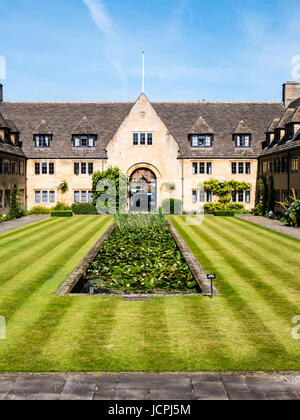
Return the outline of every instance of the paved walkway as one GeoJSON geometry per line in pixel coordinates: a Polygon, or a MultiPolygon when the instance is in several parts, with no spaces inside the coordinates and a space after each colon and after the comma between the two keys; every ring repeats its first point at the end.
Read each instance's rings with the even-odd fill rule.
{"type": "Polygon", "coordinates": [[[273,220],[265,218],[261,216],[245,215],[236,215],[236,217],[238,217],[242,219],[253,223],[270,229],[275,231],[295,238],[300,240],[300,228],[291,227],[286,224],[281,222],[277,220],[273,220]]]}
{"type": "Polygon", "coordinates": [[[1,223],[0,224],[0,234],[28,225],[42,220],[47,218],[51,216],[48,215],[31,215],[18,219],[5,222],[1,223]]]}
{"type": "Polygon", "coordinates": [[[180,375],[162,374],[158,375],[134,374],[107,375],[95,374],[49,374],[19,375],[13,374],[0,376],[0,400],[130,400],[138,400],[142,401],[151,400],[159,401],[166,400],[172,401],[183,400],[300,400],[300,374],[256,374],[238,375],[200,374],[180,375]]]}

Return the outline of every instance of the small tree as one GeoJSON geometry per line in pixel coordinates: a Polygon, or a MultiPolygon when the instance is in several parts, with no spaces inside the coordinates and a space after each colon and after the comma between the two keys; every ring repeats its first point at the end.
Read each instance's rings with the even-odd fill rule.
{"type": "Polygon", "coordinates": [[[23,211],[20,204],[20,192],[16,186],[12,189],[11,194],[11,202],[9,214],[9,217],[13,219],[19,218],[23,216],[23,211]]]}
{"type": "Polygon", "coordinates": [[[95,206],[99,207],[100,211],[104,213],[108,213],[112,214],[121,212],[126,210],[128,194],[128,179],[126,174],[122,173],[118,167],[111,167],[102,172],[98,171],[93,174],[93,201],[95,206]],[[103,202],[97,202],[101,196],[107,197],[103,202]]]}

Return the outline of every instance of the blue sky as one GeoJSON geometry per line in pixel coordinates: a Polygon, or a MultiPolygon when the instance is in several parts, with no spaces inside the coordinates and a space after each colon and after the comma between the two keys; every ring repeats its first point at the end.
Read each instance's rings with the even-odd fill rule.
{"type": "Polygon", "coordinates": [[[219,0],[214,2],[210,0],[100,0],[0,0],[0,56],[4,56],[6,61],[6,80],[0,80],[4,85],[5,101],[106,101],[135,100],[141,92],[142,81],[141,54],[144,49],[146,69],[145,91],[150,100],[161,101],[271,101],[281,99],[281,83],[294,78],[292,58],[300,55],[300,0],[219,0]]]}

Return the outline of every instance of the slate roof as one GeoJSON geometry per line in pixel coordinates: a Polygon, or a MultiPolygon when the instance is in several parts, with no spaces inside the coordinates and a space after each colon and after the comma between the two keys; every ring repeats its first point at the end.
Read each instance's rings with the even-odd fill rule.
{"type": "MultiPolygon", "coordinates": [[[[25,156],[24,151],[20,148],[15,146],[15,145],[4,143],[3,139],[0,138],[0,152],[8,153],[8,154],[12,155],[21,156],[25,156]]],[[[0,128],[8,128],[10,129],[12,133],[18,133],[19,131],[17,127],[15,125],[11,120],[4,119],[1,113],[0,114],[0,128]]]]}
{"type": "Polygon", "coordinates": [[[234,132],[234,134],[252,134],[253,132],[248,126],[245,122],[246,121],[241,120],[236,128],[234,132]]]}
{"type": "Polygon", "coordinates": [[[178,142],[180,146],[180,157],[229,157],[239,158],[240,157],[257,157],[262,151],[261,143],[265,138],[266,127],[274,117],[282,115],[284,105],[280,102],[274,103],[222,103],[202,102],[200,103],[151,103],[168,128],[170,132],[178,142]],[[201,115],[214,131],[214,140],[212,149],[192,149],[188,140],[188,136],[190,128],[201,115]],[[248,126],[252,128],[252,148],[248,149],[236,149],[233,137],[234,132],[241,120],[246,121],[248,126]]]}
{"type": "Polygon", "coordinates": [[[45,134],[51,135],[53,134],[52,131],[49,127],[46,121],[44,120],[40,122],[40,124],[36,125],[38,126],[34,128],[33,133],[35,135],[47,135],[45,134]]]}
{"type": "Polygon", "coordinates": [[[200,116],[191,129],[189,133],[190,134],[214,134],[214,130],[210,127],[202,116],[200,116]]]}
{"type": "MultiPolygon", "coordinates": [[[[272,155],[278,153],[300,149],[300,128],[292,138],[284,137],[279,141],[275,141],[271,142],[269,146],[264,149],[261,156],[265,156],[272,155]]],[[[278,124],[272,125],[272,123],[269,132],[273,132],[278,128],[283,129],[286,124],[295,123],[300,123],[300,97],[298,99],[292,102],[289,106],[284,112],[278,124]]]]}
{"type": "MultiPolygon", "coordinates": [[[[74,158],[78,157],[89,158],[107,158],[106,147],[135,104],[134,102],[114,103],[11,103],[5,102],[0,105],[0,110],[4,117],[13,120],[20,130],[21,134],[20,139],[23,143],[23,149],[26,155],[31,158],[74,158]],[[73,149],[72,134],[75,128],[78,123],[91,125],[97,134],[96,149],[73,149]],[[33,131],[41,122],[45,120],[53,133],[53,139],[50,150],[39,150],[34,148],[33,131]]],[[[151,104],[177,142],[180,148],[179,157],[257,157],[262,151],[261,144],[265,137],[266,128],[274,118],[280,116],[284,110],[282,102],[268,103],[214,103],[210,102],[182,103],[160,103],[155,102],[151,104]],[[187,136],[198,127],[201,129],[208,126],[214,135],[214,140],[212,149],[192,149],[187,136]],[[233,134],[242,119],[252,131],[252,149],[236,149],[233,134]]],[[[193,134],[210,134],[206,132],[193,134]]]]}
{"type": "Polygon", "coordinates": [[[84,116],[81,121],[79,121],[77,125],[74,128],[72,134],[82,135],[87,134],[97,134],[97,133],[91,122],[88,120],[86,116],[84,116]]]}

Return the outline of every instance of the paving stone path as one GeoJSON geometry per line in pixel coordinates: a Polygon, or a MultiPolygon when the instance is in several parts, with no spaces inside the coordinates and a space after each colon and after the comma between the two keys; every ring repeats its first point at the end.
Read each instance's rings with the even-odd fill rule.
{"type": "Polygon", "coordinates": [[[244,220],[251,222],[260,226],[268,228],[275,231],[295,238],[300,240],[300,228],[296,228],[288,226],[288,225],[277,220],[273,220],[265,218],[260,216],[246,215],[236,215],[236,217],[238,217],[244,220]]]}
{"type": "Polygon", "coordinates": [[[31,215],[18,219],[5,222],[1,223],[0,224],[0,234],[28,225],[42,220],[47,218],[51,216],[48,215],[31,215]]]}
{"type": "Polygon", "coordinates": [[[300,400],[300,373],[298,374],[274,374],[224,375],[216,374],[164,375],[128,374],[112,375],[90,374],[64,374],[0,375],[0,400],[131,400],[153,400],[158,401],[167,400],[171,401],[182,400],[292,400],[300,400]]]}

